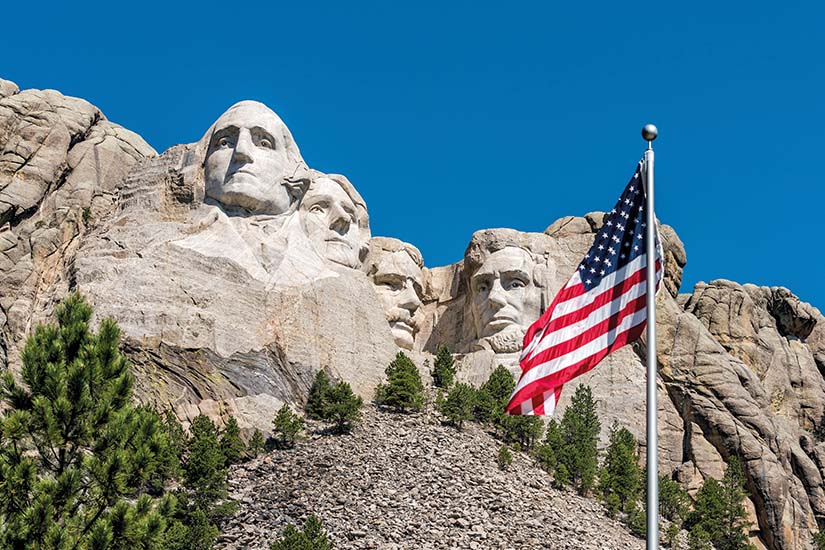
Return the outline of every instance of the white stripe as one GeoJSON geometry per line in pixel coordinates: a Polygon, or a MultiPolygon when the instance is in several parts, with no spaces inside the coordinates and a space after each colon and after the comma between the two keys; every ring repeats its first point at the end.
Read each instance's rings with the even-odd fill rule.
{"type": "Polygon", "coordinates": [[[532,404],[531,399],[526,399],[520,404],[521,410],[521,414],[524,415],[532,415],[533,413],[532,404]]]}
{"type": "Polygon", "coordinates": [[[622,310],[627,306],[629,302],[645,295],[646,291],[646,281],[640,281],[631,287],[622,295],[593,311],[582,320],[547,334],[527,359],[528,360],[549,348],[571,339],[588,330],[622,310]]]}
{"type": "Polygon", "coordinates": [[[549,416],[553,416],[557,405],[556,400],[556,396],[555,387],[550,391],[545,393],[546,398],[544,402],[544,415],[549,416]]]}
{"type": "Polygon", "coordinates": [[[599,285],[591,289],[584,294],[570,299],[564,302],[557,304],[552,315],[551,320],[553,320],[577,310],[590,304],[601,293],[614,287],[618,281],[626,279],[632,276],[638,270],[644,268],[646,265],[645,259],[647,254],[641,254],[622,268],[617,270],[603,278],[599,285]]]}
{"type": "Polygon", "coordinates": [[[534,381],[559,371],[605,349],[616,340],[618,335],[645,321],[647,316],[646,310],[642,309],[634,314],[624,318],[618,326],[603,334],[587,344],[562,356],[557,357],[533,367],[532,369],[524,373],[520,379],[514,394],[534,381]]]}
{"type": "MultiPolygon", "coordinates": [[[[540,341],[545,328],[543,328],[534,334],[532,340],[527,347],[523,349],[520,355],[519,362],[523,362],[527,356],[540,341]]],[[[581,282],[578,270],[573,273],[573,275],[565,286],[558,292],[561,292],[568,288],[578,286],[581,282]]]]}

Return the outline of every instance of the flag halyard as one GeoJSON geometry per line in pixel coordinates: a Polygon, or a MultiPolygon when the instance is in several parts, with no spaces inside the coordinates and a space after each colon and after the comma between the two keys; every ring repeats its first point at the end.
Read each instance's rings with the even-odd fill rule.
{"type": "MultiPolygon", "coordinates": [[[[647,255],[646,250],[646,234],[645,163],[642,159],[615,206],[606,216],[604,224],[597,233],[593,244],[566,285],[561,289],[547,309],[525,334],[520,362],[522,373],[506,409],[507,413],[518,415],[552,415],[565,383],[590,370],[609,353],[636,339],[644,332],[647,317],[646,300],[647,255]]],[[[657,230],[655,267],[657,291],[663,275],[661,242],[657,230]]]]}

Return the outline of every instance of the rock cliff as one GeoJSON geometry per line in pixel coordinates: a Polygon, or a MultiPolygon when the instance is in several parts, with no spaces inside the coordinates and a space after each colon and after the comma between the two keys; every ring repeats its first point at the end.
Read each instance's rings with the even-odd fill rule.
{"type": "MultiPolygon", "coordinates": [[[[458,353],[459,377],[479,384],[500,363],[518,373],[517,356],[524,331],[567,280],[605,219],[599,212],[556,220],[542,234],[489,228],[474,234],[460,263],[430,269],[415,246],[391,238],[371,236],[366,204],[353,183],[341,175],[320,173],[306,166],[288,128],[270,108],[251,101],[234,105],[207,129],[200,142],[175,146],[159,155],[137,135],[113,123],[91,104],[53,91],[24,90],[0,80],[0,367],[18,370],[20,347],[33,326],[50,318],[54,305],[74,289],[87,295],[98,317],[113,316],[124,331],[124,348],[134,364],[141,399],[174,409],[184,421],[202,411],[216,418],[234,414],[243,428],[268,430],[274,411],[284,402],[301,403],[314,374],[321,368],[350,382],[359,394],[369,397],[392,356],[402,347],[421,365],[442,343],[458,353]]],[[[825,321],[819,311],[786,290],[716,280],[679,295],[686,252],[674,229],[662,225],[666,277],[658,298],[660,466],[694,492],[706,476],[720,477],[730,456],[743,460],[758,543],[772,550],[806,550],[818,522],[825,521],[825,446],[812,436],[825,411],[825,321]]],[[[644,375],[645,339],[617,351],[578,381],[592,385],[605,426],[617,420],[644,442],[644,375]]],[[[575,388],[568,387],[559,405],[563,409],[575,388]]]]}

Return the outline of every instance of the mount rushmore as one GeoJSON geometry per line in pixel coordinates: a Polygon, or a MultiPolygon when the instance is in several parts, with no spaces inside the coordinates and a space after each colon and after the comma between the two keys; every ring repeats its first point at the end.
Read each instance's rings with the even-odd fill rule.
{"type": "MultiPolygon", "coordinates": [[[[199,142],[175,146],[158,155],[140,136],[111,122],[90,103],[49,90],[19,90],[12,82],[0,81],[0,367],[16,371],[24,339],[37,323],[49,321],[55,305],[71,291],[81,291],[94,306],[97,320],[111,315],[123,329],[123,346],[134,366],[140,399],[174,409],[183,421],[203,412],[217,419],[234,414],[243,428],[269,430],[271,418],[283,403],[301,404],[318,369],[350,382],[357,393],[369,398],[398,349],[404,349],[420,367],[443,344],[456,353],[460,379],[479,384],[499,363],[518,373],[517,359],[523,333],[570,276],[605,217],[598,212],[556,220],[542,234],[506,229],[482,229],[473,234],[460,263],[430,268],[414,244],[371,235],[367,203],[346,176],[322,173],[307,166],[287,126],[268,106],[250,100],[234,104],[209,127],[199,142]]],[[[810,535],[825,518],[825,446],[811,435],[825,413],[825,322],[820,312],[787,290],[719,280],[679,293],[686,252],[673,228],[661,226],[665,257],[665,283],[658,297],[660,467],[694,492],[706,476],[720,477],[730,456],[738,456],[745,468],[751,515],[762,544],[771,550],[810,549],[810,535]]],[[[605,426],[616,420],[644,438],[644,340],[617,351],[579,381],[592,385],[605,426]]]]}

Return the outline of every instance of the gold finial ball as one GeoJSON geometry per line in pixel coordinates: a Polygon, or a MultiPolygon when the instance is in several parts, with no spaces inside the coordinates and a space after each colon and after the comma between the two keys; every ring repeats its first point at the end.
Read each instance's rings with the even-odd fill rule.
{"type": "Polygon", "coordinates": [[[647,141],[651,141],[655,140],[658,134],[658,130],[656,126],[652,124],[646,124],[642,130],[642,137],[647,141]]]}

